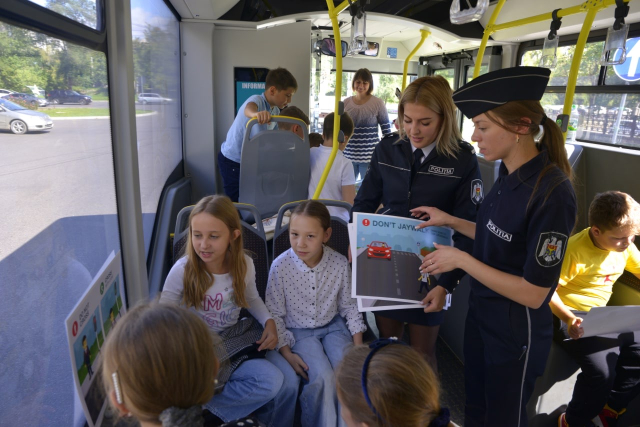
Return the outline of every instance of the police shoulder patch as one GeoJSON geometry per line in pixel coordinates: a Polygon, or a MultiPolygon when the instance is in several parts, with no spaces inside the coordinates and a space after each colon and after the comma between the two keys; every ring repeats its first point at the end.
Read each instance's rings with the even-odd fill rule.
{"type": "Polygon", "coordinates": [[[559,264],[562,260],[564,252],[568,239],[566,235],[556,232],[545,232],[540,234],[538,243],[535,254],[538,264],[544,267],[551,267],[559,264]]]}
{"type": "Polygon", "coordinates": [[[471,183],[471,199],[474,204],[481,204],[484,199],[484,194],[483,181],[480,179],[474,179],[471,183]]]}

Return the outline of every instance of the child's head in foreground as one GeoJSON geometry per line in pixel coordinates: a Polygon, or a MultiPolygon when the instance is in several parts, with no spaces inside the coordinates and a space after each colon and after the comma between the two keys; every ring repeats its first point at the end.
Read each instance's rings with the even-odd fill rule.
{"type": "Polygon", "coordinates": [[[396,343],[390,343],[391,339],[377,340],[370,346],[357,346],[348,351],[336,372],[337,392],[342,408],[342,416],[348,427],[379,427],[392,426],[415,427],[443,427],[449,425],[449,413],[447,409],[441,409],[439,402],[439,384],[431,368],[421,355],[407,345],[396,343]],[[366,394],[370,400],[368,404],[365,394],[364,384],[366,384],[366,394]]]}
{"type": "MultiPolygon", "coordinates": [[[[340,117],[340,129],[344,135],[344,141],[339,146],[340,150],[344,150],[349,139],[352,135],[354,131],[354,124],[352,118],[345,112],[340,117]]],[[[324,145],[329,146],[333,146],[334,120],[334,113],[330,113],[324,118],[323,131],[324,145]]]]}
{"type": "Polygon", "coordinates": [[[206,324],[195,314],[181,307],[156,304],[143,304],[135,307],[125,314],[109,334],[103,349],[102,379],[111,402],[121,414],[131,414],[141,422],[165,425],[176,425],[176,420],[182,420],[179,425],[196,425],[201,418],[201,406],[209,401],[213,396],[218,365],[212,336],[206,324]]]}
{"type": "Polygon", "coordinates": [[[627,249],[629,245],[634,243],[635,235],[640,234],[640,206],[632,197],[625,193],[617,191],[608,191],[596,195],[589,208],[588,218],[591,229],[590,234],[596,246],[604,250],[621,252],[627,249]]]}
{"type": "MultiPolygon", "coordinates": [[[[308,116],[299,108],[295,106],[288,106],[282,110],[279,115],[294,118],[301,120],[306,125],[307,129],[310,123],[308,116]]],[[[299,136],[300,138],[304,139],[304,134],[301,124],[296,124],[284,122],[278,122],[278,128],[282,130],[287,130],[292,132],[299,136]]]]}

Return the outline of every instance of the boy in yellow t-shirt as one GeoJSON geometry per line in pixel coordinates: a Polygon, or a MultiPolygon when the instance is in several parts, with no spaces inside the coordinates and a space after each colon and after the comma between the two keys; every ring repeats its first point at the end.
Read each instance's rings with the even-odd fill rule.
{"type": "Polygon", "coordinates": [[[554,340],[562,346],[580,366],[582,371],[577,378],[572,398],[565,413],[560,415],[558,427],[580,427],[593,425],[592,420],[606,427],[616,426],[618,416],[625,412],[626,405],[640,393],[640,331],[620,334],[582,338],[583,332],[581,324],[591,308],[605,306],[611,297],[613,284],[625,269],[640,278],[640,253],[634,244],[635,235],[640,234],[640,205],[627,194],[615,190],[596,195],[589,209],[589,227],[569,239],[563,263],[558,287],[549,304],[554,315],[554,340]]]}

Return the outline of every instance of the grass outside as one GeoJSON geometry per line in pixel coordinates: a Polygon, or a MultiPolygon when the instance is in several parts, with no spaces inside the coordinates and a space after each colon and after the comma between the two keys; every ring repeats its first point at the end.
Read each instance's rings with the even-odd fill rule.
{"type": "MultiPolygon", "coordinates": [[[[109,116],[111,111],[107,108],[69,108],[51,107],[46,108],[41,108],[37,111],[43,112],[53,118],[64,117],[79,117],[102,116],[109,116]]],[[[136,110],[136,114],[150,113],[150,111],[142,110],[136,110]]]]}
{"type": "Polygon", "coordinates": [[[108,101],[109,99],[108,95],[104,89],[100,90],[101,89],[87,89],[85,90],[79,89],[78,92],[91,96],[92,100],[97,101],[108,101]]]}

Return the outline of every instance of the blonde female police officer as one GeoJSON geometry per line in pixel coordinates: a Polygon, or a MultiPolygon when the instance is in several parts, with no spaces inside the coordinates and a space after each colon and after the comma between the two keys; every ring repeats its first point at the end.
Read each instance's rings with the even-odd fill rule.
{"type": "Polygon", "coordinates": [[[498,179],[482,203],[475,223],[456,218],[430,207],[418,208],[413,212],[431,217],[425,225],[450,225],[456,230],[474,239],[473,256],[452,247],[440,247],[426,257],[421,268],[430,273],[441,273],[460,267],[473,277],[464,340],[465,376],[466,396],[465,427],[486,426],[527,426],[526,405],[533,389],[536,377],[543,373],[552,339],[552,316],[548,303],[558,282],[564,251],[576,218],[576,201],[570,178],[571,172],[559,127],[546,117],[540,101],[551,73],[548,69],[533,67],[518,67],[495,71],[475,79],[454,93],[454,102],[465,116],[473,119],[475,130],[472,137],[487,160],[502,160],[498,179]]]}

